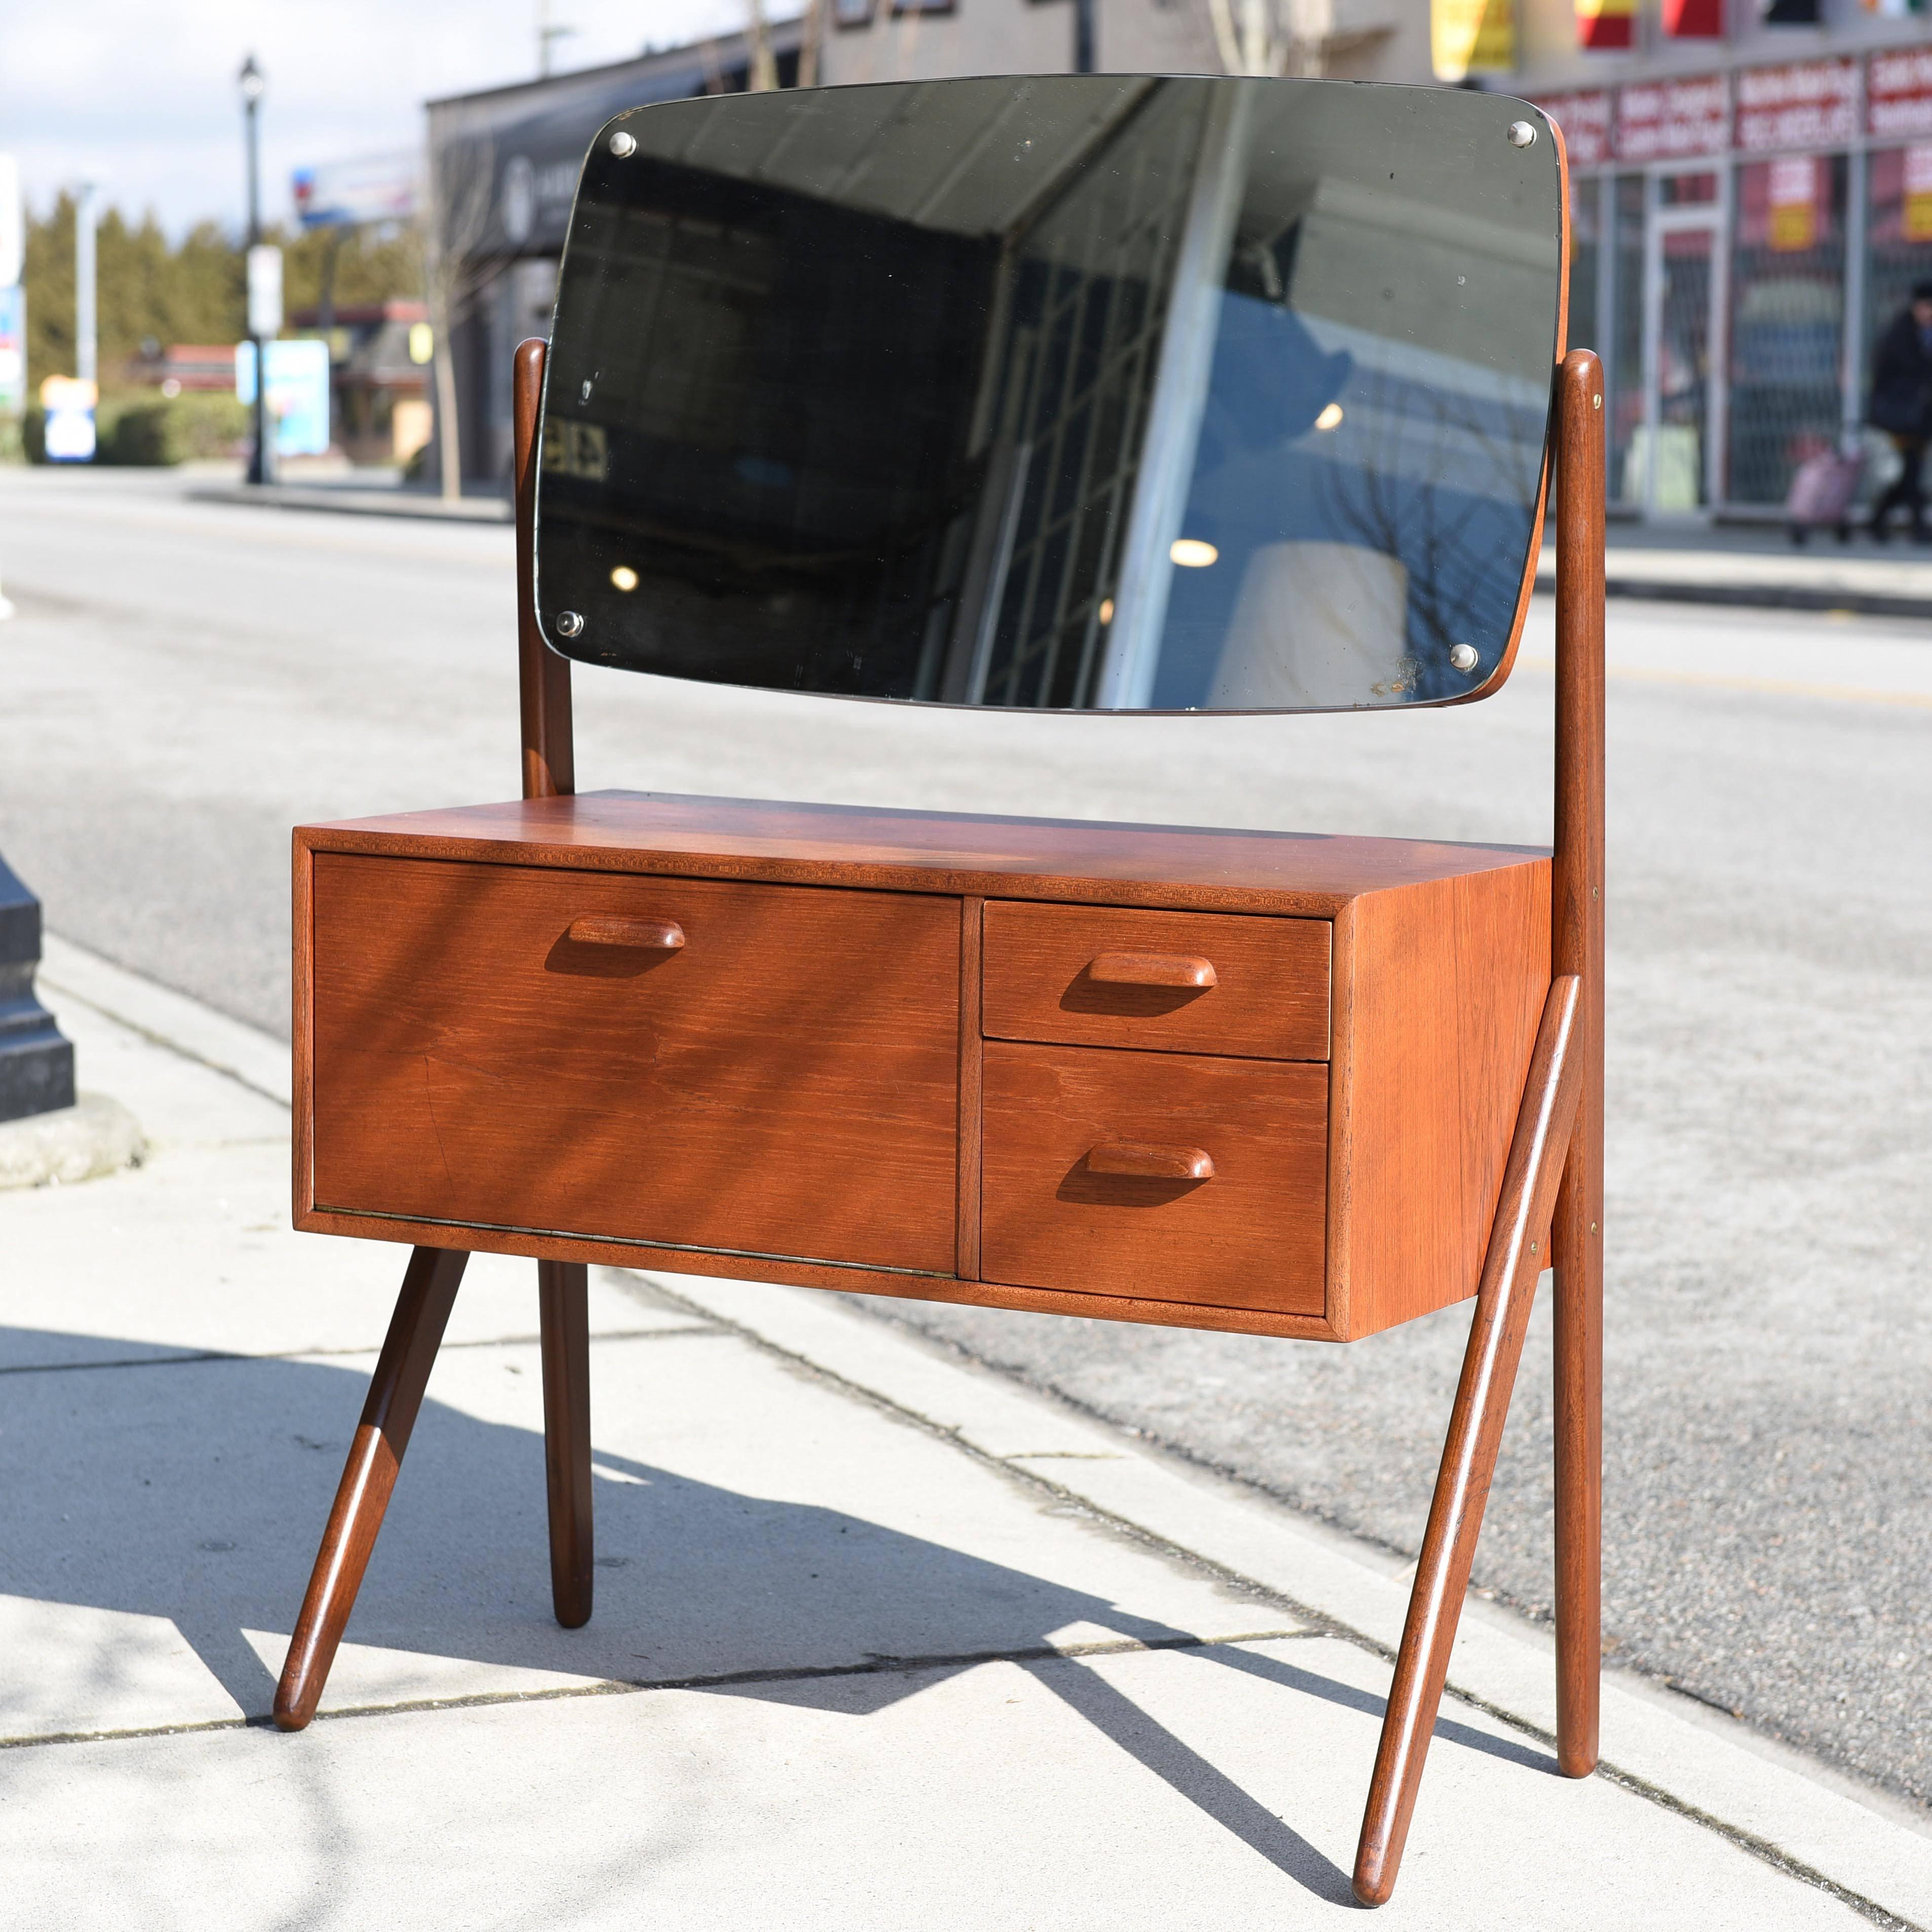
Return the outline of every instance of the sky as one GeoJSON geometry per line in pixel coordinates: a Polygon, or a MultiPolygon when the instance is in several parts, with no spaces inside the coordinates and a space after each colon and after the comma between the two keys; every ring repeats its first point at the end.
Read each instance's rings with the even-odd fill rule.
{"type": "MultiPolygon", "coordinates": [[[[244,151],[236,73],[250,51],[268,75],[262,122],[265,217],[290,218],[290,175],[299,166],[421,146],[424,100],[530,78],[536,74],[539,0],[0,0],[0,149],[19,158],[28,206],[42,212],[60,189],[91,178],[131,219],[152,208],[172,235],[209,217],[238,230],[246,212],[244,151]]],[[[554,44],[554,70],[596,65],[745,25],[748,0],[551,0],[549,18],[577,31],[554,44]]],[[[797,5],[772,0],[774,17],[797,11],[797,5]]]]}

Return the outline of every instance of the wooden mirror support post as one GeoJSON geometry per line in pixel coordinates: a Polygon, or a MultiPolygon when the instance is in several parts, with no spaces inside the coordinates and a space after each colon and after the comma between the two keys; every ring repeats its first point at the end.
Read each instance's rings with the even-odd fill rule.
{"type": "Polygon", "coordinates": [[[1555,851],[1010,819],[1000,821],[622,793],[574,795],[568,663],[548,648],[536,618],[533,522],[544,346],[526,342],[514,366],[524,802],[298,830],[296,837],[295,1222],[302,1228],[416,1244],[277,1690],[275,1721],[298,1730],[313,1717],[376,1535],[470,1249],[533,1256],[538,1266],[553,1602],[566,1628],[590,1616],[592,1568],[586,1264],[590,1259],[1054,1312],[1346,1342],[1475,1294],[1475,1311],[1379,1744],[1353,1881],[1364,1904],[1391,1894],[1439,1702],[1538,1276],[1554,1264],[1558,1764],[1581,1778],[1597,1762],[1599,1656],[1604,849],[1604,424],[1598,359],[1577,351],[1558,367],[1553,433],[1558,550],[1555,851]],[[721,1100],[701,1120],[666,1115],[647,1090],[661,1048],[721,1100]],[[757,1191],[716,1185],[754,1159],[783,1166],[786,1220],[757,1191]],[[821,1092],[801,1099],[794,1071],[799,1038],[812,1039],[821,1092]],[[874,1136],[863,1162],[826,1150],[832,1123],[874,1136]],[[835,969],[848,953],[887,983],[860,1000],[835,969]]]}
{"type": "Polygon", "coordinates": [[[1377,1906],[1391,1896],[1437,1712],[1539,1274],[1555,1268],[1555,1514],[1558,1768],[1565,1776],[1587,1777],[1598,1763],[1600,1640],[1601,1280],[1605,728],[1604,664],[1605,460],[1601,362],[1592,351],[1575,351],[1558,367],[1553,434],[1557,507],[1556,758],[1551,987],[1508,1159],[1381,1738],[1352,1881],[1359,1900],[1377,1906]]]}

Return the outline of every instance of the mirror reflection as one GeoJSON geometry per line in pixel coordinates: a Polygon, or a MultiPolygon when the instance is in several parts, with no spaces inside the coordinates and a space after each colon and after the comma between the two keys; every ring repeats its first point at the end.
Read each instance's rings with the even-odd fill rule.
{"type": "Polygon", "coordinates": [[[1507,668],[1537,531],[1564,256],[1561,170],[1550,126],[1534,110],[1496,95],[1296,80],[1067,77],[962,80],[711,98],[638,109],[602,130],[586,163],[562,266],[545,397],[538,496],[538,608],[550,644],[578,659],[686,677],[812,692],[1027,707],[1308,710],[1448,701],[1491,690],[1507,668]]]}

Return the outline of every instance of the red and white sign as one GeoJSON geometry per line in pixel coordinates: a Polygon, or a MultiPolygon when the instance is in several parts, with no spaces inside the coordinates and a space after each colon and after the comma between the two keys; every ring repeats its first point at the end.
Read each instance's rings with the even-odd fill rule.
{"type": "Polygon", "coordinates": [[[1606,89],[1540,98],[1535,102],[1559,128],[1563,136],[1568,160],[1572,168],[1597,167],[1610,158],[1612,97],[1606,89]]]}
{"type": "Polygon", "coordinates": [[[1868,133],[1877,137],[1932,134],[1932,49],[1916,48],[1874,54],[1869,61],[1867,84],[1867,124],[1868,133]]]}
{"type": "Polygon", "coordinates": [[[1826,148],[1844,145],[1856,136],[1858,124],[1858,75],[1856,62],[1846,58],[1744,70],[1736,78],[1736,144],[1740,149],[1753,152],[1826,148]]]}
{"type": "Polygon", "coordinates": [[[1620,160],[1643,162],[1724,153],[1730,146],[1731,116],[1728,77],[1719,75],[1627,86],[1619,91],[1615,134],[1616,152],[1620,160]]]}

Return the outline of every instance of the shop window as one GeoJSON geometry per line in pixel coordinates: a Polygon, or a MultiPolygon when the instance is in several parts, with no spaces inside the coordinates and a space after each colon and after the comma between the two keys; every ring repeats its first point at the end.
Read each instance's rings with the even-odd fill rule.
{"type": "Polygon", "coordinates": [[[1664,206],[1697,206],[1715,202],[1718,198],[1719,179],[1714,171],[1705,170],[1664,177],[1659,182],[1659,201],[1664,206]]]}
{"type": "Polygon", "coordinates": [[[948,14],[955,11],[955,0],[892,0],[891,11],[895,16],[911,14],[948,14]]]}
{"type": "Polygon", "coordinates": [[[1599,178],[1571,176],[1571,239],[1568,305],[1568,340],[1570,346],[1599,348],[1598,294],[1600,281],[1600,206],[1606,183],[1599,178]]]}
{"type": "Polygon", "coordinates": [[[1860,345],[1860,412],[1866,405],[1875,344],[1909,304],[1913,285],[1932,280],[1932,142],[1873,152],[1870,154],[1864,340],[1860,345]]]}
{"type": "Polygon", "coordinates": [[[1844,224],[1847,166],[1844,156],[1784,156],[1738,166],[1732,268],[1727,499],[1738,504],[1780,504],[1798,464],[1838,443],[1843,430],[1842,362],[1845,273],[1844,224]]]}
{"type": "Polygon", "coordinates": [[[866,28],[872,23],[874,12],[874,0],[833,0],[832,16],[835,25],[840,28],[866,28]]]}
{"type": "Polygon", "coordinates": [[[1646,183],[1642,176],[1625,176],[1616,183],[1612,319],[1609,361],[1609,422],[1610,493],[1613,501],[1634,502],[1640,498],[1638,466],[1628,461],[1631,447],[1645,413],[1642,386],[1642,332],[1645,268],[1646,183]]]}

